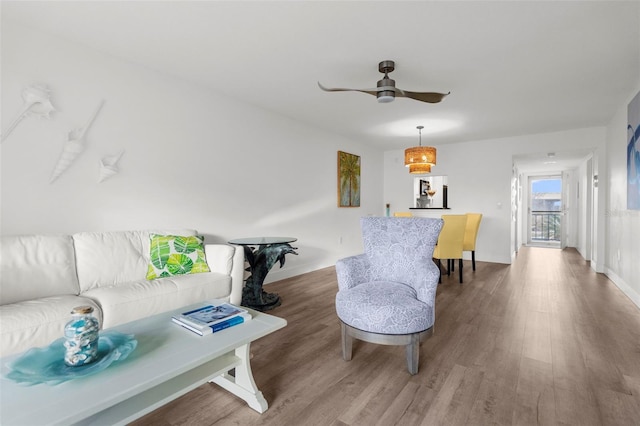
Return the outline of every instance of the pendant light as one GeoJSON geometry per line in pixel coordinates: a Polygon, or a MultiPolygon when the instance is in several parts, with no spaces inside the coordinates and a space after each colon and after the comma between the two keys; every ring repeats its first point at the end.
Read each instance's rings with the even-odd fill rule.
{"type": "Polygon", "coordinates": [[[415,163],[417,164],[410,164],[409,167],[409,173],[412,174],[427,174],[431,172],[431,165],[429,164],[421,164],[415,163]]]}
{"type": "Polygon", "coordinates": [[[410,147],[405,150],[405,166],[408,167],[411,174],[423,174],[431,172],[431,166],[436,165],[436,148],[427,146],[421,146],[421,132],[424,126],[417,126],[419,133],[419,146],[410,147]]]}

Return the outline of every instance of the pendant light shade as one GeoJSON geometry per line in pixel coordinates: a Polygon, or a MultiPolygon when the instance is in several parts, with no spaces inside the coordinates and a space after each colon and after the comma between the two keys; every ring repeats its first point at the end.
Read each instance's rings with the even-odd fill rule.
{"type": "Polygon", "coordinates": [[[427,174],[431,172],[431,165],[429,164],[410,164],[409,167],[409,173],[412,174],[427,174]]]}
{"type": "Polygon", "coordinates": [[[421,131],[425,126],[417,126],[419,133],[419,146],[410,147],[405,150],[405,166],[410,167],[410,173],[426,173],[430,172],[430,167],[436,164],[436,148],[428,146],[421,146],[421,131]],[[419,165],[429,165],[429,171],[422,171],[428,169],[424,167],[419,168],[414,167],[413,170],[422,170],[414,172],[410,166],[419,165]]]}
{"type": "Polygon", "coordinates": [[[434,147],[424,146],[418,146],[405,149],[405,165],[408,166],[412,164],[423,164],[436,165],[436,150],[434,147]]]}

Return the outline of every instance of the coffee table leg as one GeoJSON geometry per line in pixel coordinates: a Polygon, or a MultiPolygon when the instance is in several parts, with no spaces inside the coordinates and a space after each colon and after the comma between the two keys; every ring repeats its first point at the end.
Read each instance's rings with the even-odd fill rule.
{"type": "Polygon", "coordinates": [[[250,407],[260,413],[264,413],[268,409],[268,404],[261,392],[257,387],[253,378],[250,363],[250,345],[248,344],[239,347],[235,351],[235,355],[240,359],[240,363],[235,368],[235,377],[227,373],[210,380],[226,390],[246,401],[250,407]]]}

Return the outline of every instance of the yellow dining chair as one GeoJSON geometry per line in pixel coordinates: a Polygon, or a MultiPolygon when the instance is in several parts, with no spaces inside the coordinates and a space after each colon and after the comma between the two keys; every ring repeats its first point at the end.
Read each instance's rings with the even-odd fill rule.
{"type": "Polygon", "coordinates": [[[463,247],[467,218],[467,215],[442,215],[442,219],[444,220],[444,224],[434,251],[433,257],[438,260],[438,267],[441,268],[441,259],[447,259],[447,274],[450,275],[455,258],[459,260],[459,282],[463,283],[463,263],[462,259],[463,247]]]}
{"type": "Polygon", "coordinates": [[[475,271],[476,270],[475,259],[475,253],[476,241],[479,228],[482,217],[482,214],[476,213],[467,213],[466,215],[467,219],[463,247],[463,251],[471,251],[472,259],[472,270],[475,271]]]}
{"type": "Polygon", "coordinates": [[[412,213],[410,212],[394,212],[394,217],[412,217],[412,213]]]}

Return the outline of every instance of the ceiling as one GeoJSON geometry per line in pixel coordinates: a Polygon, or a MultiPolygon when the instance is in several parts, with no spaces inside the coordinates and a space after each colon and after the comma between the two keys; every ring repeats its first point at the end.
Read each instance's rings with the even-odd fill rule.
{"type": "Polygon", "coordinates": [[[549,2],[487,1],[292,2],[142,1],[19,2],[2,0],[2,20],[8,19],[88,46],[129,61],[194,82],[224,96],[234,98],[308,124],[388,150],[415,145],[418,139],[416,125],[424,125],[422,143],[439,144],[606,125],[638,83],[640,74],[640,2],[584,1],[549,2]],[[371,88],[382,75],[377,70],[379,60],[395,60],[397,69],[391,74],[399,88],[414,91],[452,92],[441,104],[429,104],[401,98],[387,104],[378,104],[373,96],[355,92],[325,93],[318,88],[317,81],[328,87],[371,88]]]}

